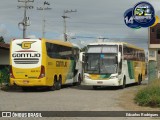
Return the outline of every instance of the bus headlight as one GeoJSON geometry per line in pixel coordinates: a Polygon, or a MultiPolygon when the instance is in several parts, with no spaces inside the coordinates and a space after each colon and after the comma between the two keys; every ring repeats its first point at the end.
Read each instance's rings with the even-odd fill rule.
{"type": "Polygon", "coordinates": [[[114,75],[116,76],[110,76],[109,80],[110,79],[114,79],[118,78],[118,75],[114,75]]]}
{"type": "Polygon", "coordinates": [[[88,74],[84,74],[84,78],[86,79],[90,79],[90,75],[88,74]]]}

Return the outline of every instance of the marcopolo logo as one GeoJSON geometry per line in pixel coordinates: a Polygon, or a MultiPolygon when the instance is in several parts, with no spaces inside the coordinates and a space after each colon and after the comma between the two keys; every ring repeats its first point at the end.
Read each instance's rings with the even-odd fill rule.
{"type": "Polygon", "coordinates": [[[148,27],[156,25],[159,21],[159,20],[158,16],[155,16],[155,11],[153,7],[150,3],[146,2],[142,1],[144,2],[141,2],[137,3],[134,7],[129,9],[125,11],[124,16],[124,21],[125,23],[128,27],[138,29],[142,27],[148,27]]]}
{"type": "Polygon", "coordinates": [[[24,41],[20,44],[16,44],[20,46],[21,46],[22,49],[30,49],[31,48],[31,44],[37,41],[24,41]]]}

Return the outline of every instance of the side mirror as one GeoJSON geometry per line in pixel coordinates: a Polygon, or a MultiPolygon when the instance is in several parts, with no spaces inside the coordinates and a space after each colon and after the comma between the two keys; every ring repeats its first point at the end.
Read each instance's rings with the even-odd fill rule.
{"type": "Polygon", "coordinates": [[[121,61],[121,52],[118,52],[118,63],[122,62],[121,61]]]}
{"type": "Polygon", "coordinates": [[[82,62],[84,62],[84,55],[85,57],[84,52],[80,52],[79,56],[79,60],[82,62]]]}

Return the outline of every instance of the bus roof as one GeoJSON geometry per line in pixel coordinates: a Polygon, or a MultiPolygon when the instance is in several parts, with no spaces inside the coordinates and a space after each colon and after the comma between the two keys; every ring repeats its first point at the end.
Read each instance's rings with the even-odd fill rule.
{"type": "Polygon", "coordinates": [[[135,45],[124,42],[97,42],[95,43],[91,43],[87,45],[90,46],[94,45],[92,46],[97,45],[124,45],[129,47],[132,48],[140,50],[144,50],[145,49],[135,46],[135,45]]]}
{"type": "Polygon", "coordinates": [[[14,39],[11,41],[19,40],[23,40],[21,41],[26,40],[42,40],[46,42],[53,43],[60,45],[67,46],[68,47],[79,48],[80,50],[80,47],[78,45],[67,41],[68,42],[65,42],[61,40],[56,40],[41,38],[43,39],[33,38],[35,39],[30,38],[26,38],[24,39],[14,39]]]}
{"type": "Polygon", "coordinates": [[[71,47],[79,48],[79,46],[70,42],[65,42],[61,40],[52,40],[44,39],[46,42],[53,43],[60,45],[71,47]]]}

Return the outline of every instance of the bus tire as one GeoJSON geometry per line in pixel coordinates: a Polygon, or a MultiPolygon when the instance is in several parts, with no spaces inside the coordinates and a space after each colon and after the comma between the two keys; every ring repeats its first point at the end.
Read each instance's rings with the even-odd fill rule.
{"type": "Polygon", "coordinates": [[[136,84],[141,85],[142,79],[142,78],[139,74],[138,79],[138,83],[136,84]]]}
{"type": "Polygon", "coordinates": [[[62,82],[62,78],[60,76],[59,79],[56,83],[57,83],[56,86],[56,90],[60,90],[61,88],[62,82]]]}
{"type": "Polygon", "coordinates": [[[55,77],[54,82],[55,90],[58,90],[58,81],[55,77]]]}
{"type": "Polygon", "coordinates": [[[80,85],[82,80],[80,74],[79,74],[77,78],[77,81],[73,83],[73,86],[77,86],[80,85]]]}
{"type": "Polygon", "coordinates": [[[123,81],[123,85],[120,86],[121,89],[124,89],[126,86],[126,78],[124,76],[123,81]]]}
{"type": "Polygon", "coordinates": [[[52,91],[56,90],[56,78],[55,76],[53,83],[53,85],[48,88],[52,91]]]}
{"type": "Polygon", "coordinates": [[[77,85],[81,85],[82,78],[81,80],[81,75],[79,73],[78,78],[78,80],[77,85]]]}

